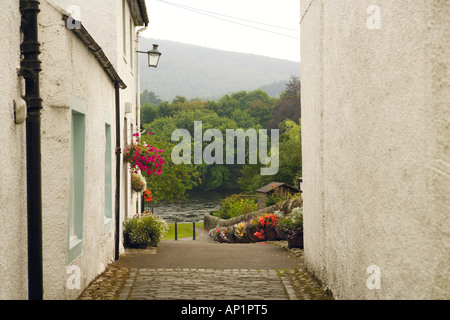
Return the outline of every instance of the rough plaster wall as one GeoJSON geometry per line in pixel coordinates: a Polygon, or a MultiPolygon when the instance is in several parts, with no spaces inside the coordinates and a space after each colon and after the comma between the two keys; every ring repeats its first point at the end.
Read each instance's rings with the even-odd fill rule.
{"type": "Polygon", "coordinates": [[[70,7],[75,5],[79,7],[80,11],[79,15],[84,26],[100,46],[116,69],[120,62],[117,58],[119,50],[118,52],[117,37],[123,34],[117,34],[116,24],[117,26],[118,22],[121,26],[122,14],[118,15],[117,12],[116,7],[121,6],[121,1],[117,0],[104,0],[100,1],[84,0],[49,0],[61,8],[67,11],[70,7]]]}
{"type": "Polygon", "coordinates": [[[0,135],[2,139],[0,153],[0,266],[0,299],[22,299],[27,297],[27,238],[26,234],[27,226],[26,187],[25,138],[25,123],[17,125],[14,123],[13,100],[19,105],[25,105],[21,97],[21,85],[16,71],[20,66],[20,22],[19,1],[13,0],[2,0],[0,4],[0,29],[2,33],[0,51],[0,86],[1,90],[0,99],[0,135]]]}
{"type": "MultiPolygon", "coordinates": [[[[123,48],[122,4],[122,0],[91,1],[93,0],[80,0],[75,3],[80,8],[81,21],[86,29],[101,47],[121,78],[128,87],[124,90],[120,90],[120,94],[121,146],[123,150],[123,133],[124,117],[128,119],[128,123],[127,136],[132,138],[131,123],[135,129],[139,127],[136,123],[136,98],[137,83],[136,79],[137,73],[136,68],[137,64],[135,55],[132,69],[130,62],[130,44],[129,25],[130,13],[128,7],[126,10],[126,55],[124,55],[123,48]],[[125,103],[132,103],[132,113],[125,113],[125,103]]],[[[125,198],[126,194],[123,190],[130,189],[125,180],[121,178],[121,197],[120,202],[121,222],[126,218],[125,213],[129,216],[134,216],[136,209],[136,196],[130,196],[127,202],[125,198]]],[[[52,3],[65,10],[74,4],[74,0],[51,0],[52,3]]],[[[131,175],[127,173],[126,181],[131,181],[131,175]]],[[[121,166],[121,176],[124,177],[124,166],[121,166]]],[[[112,120],[115,125],[115,111],[112,120]]],[[[113,134],[113,138],[115,146],[115,135],[113,134]]],[[[124,252],[123,246],[120,251],[124,252]]],[[[132,45],[136,46],[135,41],[132,45]]],[[[131,195],[130,190],[127,194],[131,195]]],[[[122,232],[120,234],[122,240],[122,232]]]]}
{"type": "Polygon", "coordinates": [[[448,71],[449,33],[448,27],[449,1],[378,1],[382,22],[380,30],[369,30],[366,25],[368,1],[314,1],[300,1],[303,19],[301,26],[302,42],[302,119],[305,234],[305,255],[308,268],[339,298],[348,299],[449,298],[449,260],[450,228],[448,220],[450,183],[449,144],[449,75],[448,71]],[[366,268],[371,265],[378,265],[381,271],[381,289],[369,290],[366,284],[367,277],[366,268]]]}
{"type": "MultiPolygon", "coordinates": [[[[112,119],[115,105],[113,84],[96,59],[73,33],[66,29],[59,12],[45,3],[41,4],[40,25],[40,37],[42,44],[42,52],[41,57],[43,70],[41,80],[42,96],[44,103],[42,118],[43,190],[43,232],[44,254],[44,298],[49,299],[74,299],[105,267],[113,259],[114,245],[114,227],[104,235],[103,231],[104,215],[104,169],[105,119],[112,119]],[[66,282],[70,274],[66,274],[66,264],[69,180],[71,101],[72,97],[84,100],[86,104],[86,144],[85,191],[83,225],[83,251],[70,265],[80,267],[81,275],[81,290],[68,289],[66,282]]],[[[113,157],[113,168],[115,162],[113,157]]]]}

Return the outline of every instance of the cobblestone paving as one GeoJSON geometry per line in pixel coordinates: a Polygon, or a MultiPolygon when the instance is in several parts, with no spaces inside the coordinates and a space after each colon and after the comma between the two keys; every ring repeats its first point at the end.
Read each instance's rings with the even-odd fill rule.
{"type": "Polygon", "coordinates": [[[267,299],[276,300],[284,300],[288,299],[283,283],[275,270],[258,270],[236,269],[215,270],[213,269],[140,269],[136,270],[131,270],[131,276],[125,289],[120,296],[121,300],[127,299],[134,300],[232,300],[236,299],[241,300],[247,299],[254,300],[263,300],[267,299]]]}
{"type": "MultiPolygon", "coordinates": [[[[106,270],[91,283],[78,299],[83,300],[167,300],[175,299],[180,300],[247,300],[325,300],[330,299],[314,279],[305,271],[298,269],[262,270],[250,269],[160,269],[136,268],[130,269],[110,264],[106,270]]],[[[291,250],[297,257],[302,257],[303,250],[295,249],[291,250]]],[[[286,246],[281,241],[275,245],[286,246]]]]}

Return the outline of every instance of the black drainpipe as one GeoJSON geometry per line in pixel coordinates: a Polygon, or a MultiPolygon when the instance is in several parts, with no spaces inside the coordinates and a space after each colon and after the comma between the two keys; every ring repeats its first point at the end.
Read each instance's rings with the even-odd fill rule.
{"type": "Polygon", "coordinates": [[[28,258],[28,296],[30,300],[43,300],[43,270],[42,247],[42,193],[41,170],[41,118],[42,100],[40,96],[39,81],[39,73],[41,70],[41,61],[39,60],[40,48],[40,44],[38,41],[38,25],[39,1],[35,0],[20,0],[20,10],[22,18],[21,23],[21,29],[23,33],[23,41],[21,45],[21,53],[23,57],[21,61],[20,75],[24,77],[25,81],[25,100],[27,105],[26,136],[27,190],[27,204],[28,258]]]}
{"type": "Polygon", "coordinates": [[[120,232],[120,177],[121,155],[121,150],[120,145],[121,141],[120,132],[120,124],[121,120],[120,113],[120,84],[117,82],[115,82],[115,91],[116,113],[116,146],[115,150],[116,156],[116,181],[115,204],[115,260],[119,259],[120,232]]]}

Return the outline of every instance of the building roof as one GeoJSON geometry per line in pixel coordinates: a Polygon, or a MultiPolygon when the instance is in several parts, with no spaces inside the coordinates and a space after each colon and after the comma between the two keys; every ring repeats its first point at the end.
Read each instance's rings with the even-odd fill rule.
{"type": "Polygon", "coordinates": [[[276,187],[284,187],[298,192],[299,190],[296,188],[285,183],[277,182],[272,182],[256,190],[257,193],[268,193],[272,191],[276,187]]]}
{"type": "Polygon", "coordinates": [[[147,26],[149,23],[149,21],[145,0],[128,0],[128,4],[131,12],[131,14],[136,25],[137,26],[143,26],[143,25],[147,26]]]}

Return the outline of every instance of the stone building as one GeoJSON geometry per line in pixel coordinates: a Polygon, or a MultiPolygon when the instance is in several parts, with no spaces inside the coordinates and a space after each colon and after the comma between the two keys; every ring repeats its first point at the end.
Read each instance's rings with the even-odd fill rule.
{"type": "Polygon", "coordinates": [[[303,191],[305,260],[308,269],[339,299],[450,299],[450,88],[449,62],[450,58],[450,2],[441,0],[421,1],[362,0],[346,1],[301,0],[302,126],[303,191]]]}
{"type": "Polygon", "coordinates": [[[27,1],[5,0],[0,3],[0,25],[2,44],[0,50],[2,94],[0,98],[0,133],[3,139],[0,155],[2,178],[0,184],[0,239],[0,299],[26,299],[43,293],[43,299],[73,299],[123,251],[121,225],[125,218],[135,214],[137,197],[131,193],[129,172],[119,152],[139,127],[139,99],[137,46],[137,26],[145,27],[149,24],[144,0],[75,1],[55,0],[27,1]],[[39,84],[42,109],[38,112],[40,119],[40,159],[30,160],[33,156],[27,148],[31,143],[27,134],[31,117],[30,98],[25,102],[29,78],[39,84]],[[24,61],[31,42],[21,28],[21,17],[34,10],[37,17],[40,69],[39,75],[24,61]],[[27,161],[41,164],[40,196],[27,189],[28,179],[37,173],[27,169],[27,161]],[[42,241],[41,250],[35,237],[29,234],[40,234],[42,241]],[[42,220],[27,220],[32,215],[42,220]],[[39,255],[41,259],[42,272],[39,271],[39,255]]]}

